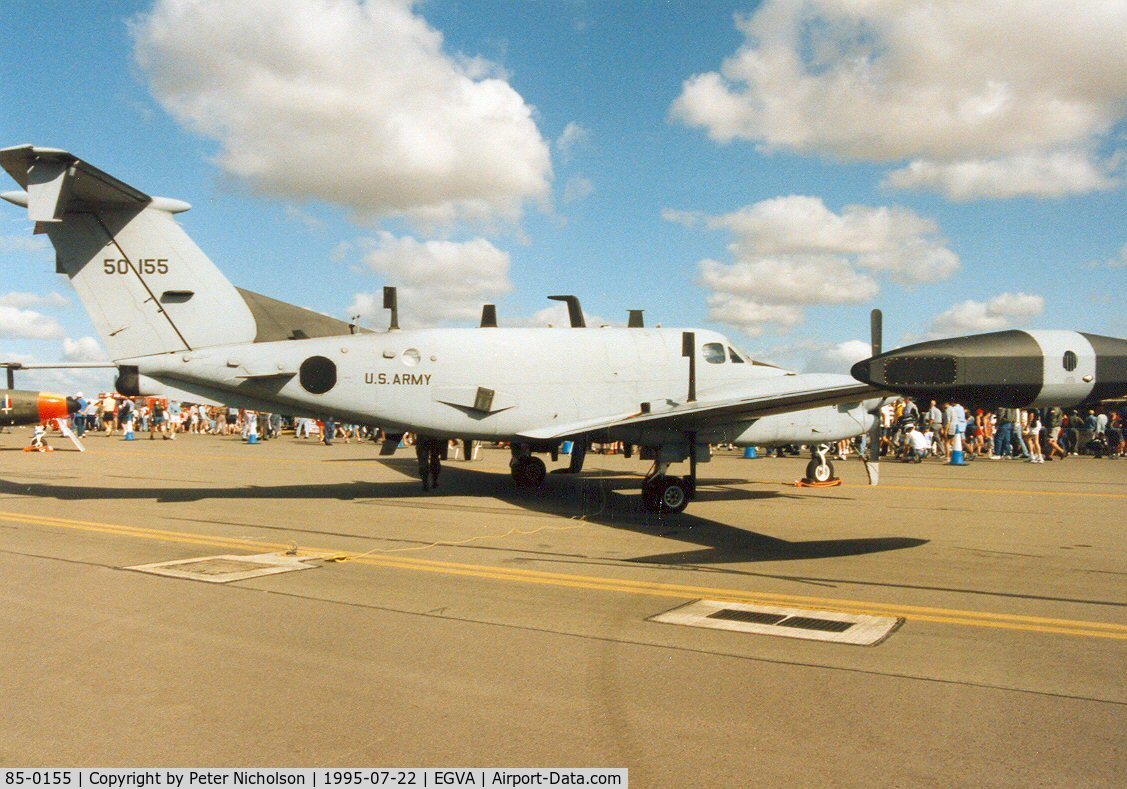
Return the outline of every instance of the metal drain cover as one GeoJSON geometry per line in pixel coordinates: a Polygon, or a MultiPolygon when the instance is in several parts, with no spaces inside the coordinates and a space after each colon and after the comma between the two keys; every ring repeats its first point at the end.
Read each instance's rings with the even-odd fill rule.
{"type": "Polygon", "coordinates": [[[889,636],[904,620],[900,618],[819,610],[797,609],[721,601],[699,600],[653,617],[651,621],[664,623],[866,646],[876,645],[889,636]]]}
{"type": "Polygon", "coordinates": [[[124,568],[158,575],[216,583],[225,583],[263,576],[312,568],[317,565],[307,563],[294,556],[273,553],[256,555],[224,555],[133,566],[124,568]]]}

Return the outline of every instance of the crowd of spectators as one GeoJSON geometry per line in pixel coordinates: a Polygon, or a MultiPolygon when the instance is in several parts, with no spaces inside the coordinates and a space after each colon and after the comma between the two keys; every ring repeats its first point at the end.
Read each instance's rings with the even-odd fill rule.
{"type": "Polygon", "coordinates": [[[256,440],[264,441],[279,437],[284,429],[294,429],[296,438],[313,439],[331,445],[335,438],[350,443],[353,439],[360,441],[375,437],[375,432],[363,426],[304,418],[293,418],[274,413],[260,412],[230,407],[210,406],[154,397],[129,398],[113,393],[101,393],[95,398],[87,398],[81,391],[75,396],[80,409],[72,416],[73,430],[80,438],[93,432],[108,436],[129,434],[136,438],[175,440],[178,435],[206,434],[227,436],[236,435],[247,441],[253,435],[256,440]]]}
{"type": "Polygon", "coordinates": [[[1083,409],[1054,407],[1035,409],[1001,408],[992,409],[970,408],[951,402],[940,404],[933,400],[923,409],[910,398],[901,398],[881,408],[881,455],[919,462],[928,457],[948,458],[954,450],[957,435],[966,456],[1003,460],[1022,459],[1036,464],[1082,455],[1113,458],[1127,455],[1127,404],[1110,405],[1083,409]]]}
{"type": "MultiPolygon", "coordinates": [[[[968,408],[953,402],[939,404],[933,399],[924,408],[907,396],[881,406],[880,456],[918,462],[930,457],[946,459],[956,450],[956,436],[965,456],[1003,460],[1022,459],[1036,464],[1081,455],[1112,458],[1127,456],[1127,402],[1084,409],[968,408]]],[[[72,417],[73,429],[79,437],[95,432],[108,436],[128,434],[135,438],[175,440],[177,435],[210,434],[264,441],[279,437],[284,429],[292,429],[296,438],[324,443],[378,440],[383,437],[379,430],[366,426],[225,407],[203,405],[153,397],[129,398],[112,392],[87,399],[81,391],[76,396],[80,409],[72,417]]],[[[834,456],[841,460],[853,452],[867,453],[867,434],[837,443],[834,456]]],[[[776,455],[799,454],[799,447],[775,447],[776,455]]]]}

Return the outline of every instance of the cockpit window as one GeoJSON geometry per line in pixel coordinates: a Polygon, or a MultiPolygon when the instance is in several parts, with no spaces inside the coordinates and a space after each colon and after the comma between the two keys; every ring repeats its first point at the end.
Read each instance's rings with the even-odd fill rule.
{"type": "Polygon", "coordinates": [[[706,362],[713,364],[721,364],[726,361],[726,357],[724,345],[720,343],[707,343],[702,346],[703,356],[706,362]]]}
{"type": "Polygon", "coordinates": [[[731,362],[743,364],[746,361],[729,345],[728,350],[731,362]]]}

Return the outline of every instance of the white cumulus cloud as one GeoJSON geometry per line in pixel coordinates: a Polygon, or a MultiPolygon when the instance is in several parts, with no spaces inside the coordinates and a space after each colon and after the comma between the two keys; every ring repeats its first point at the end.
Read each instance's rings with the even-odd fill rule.
{"type": "Polygon", "coordinates": [[[23,254],[39,253],[50,248],[46,239],[41,236],[24,235],[18,236],[6,236],[0,235],[0,253],[6,254],[10,253],[23,254]]]}
{"type": "Polygon", "coordinates": [[[13,291],[0,296],[0,306],[14,307],[18,309],[26,309],[32,307],[63,308],[69,306],[69,299],[56,292],[52,292],[46,295],[37,294],[26,292],[13,291]]]}
{"type": "Polygon", "coordinates": [[[1111,189],[1117,185],[1114,177],[1082,151],[1060,151],[1047,153],[1019,154],[1007,157],[947,162],[919,159],[889,173],[884,182],[887,186],[906,189],[929,189],[940,192],[953,201],[966,201],[983,197],[1006,198],[1024,195],[1043,197],[1059,197],[1069,194],[1111,189]]]}
{"type": "MultiPolygon", "coordinates": [[[[530,328],[571,328],[569,311],[565,303],[558,302],[535,312],[529,316],[514,316],[508,319],[504,316],[499,316],[499,324],[503,326],[530,328]]],[[[584,309],[584,321],[587,327],[592,328],[606,326],[616,326],[621,327],[625,325],[625,321],[609,321],[601,316],[589,313],[584,309]]]]}
{"type": "Polygon", "coordinates": [[[1127,268],[1127,244],[1124,244],[1119,250],[1115,257],[1102,261],[1095,261],[1089,264],[1089,268],[1105,268],[1114,269],[1127,268]]]}
{"type": "Polygon", "coordinates": [[[363,217],[402,215],[424,223],[447,223],[461,219],[485,221],[517,219],[526,200],[546,200],[552,175],[549,146],[538,131],[532,109],[495,68],[481,60],[444,52],[442,34],[428,25],[407,0],[158,0],[152,10],[133,19],[135,54],[157,100],[182,125],[221,144],[218,163],[226,171],[266,193],[289,199],[318,199],[344,205],[363,217]]]}
{"type": "Polygon", "coordinates": [[[581,176],[575,176],[568,179],[564,187],[563,200],[566,203],[570,203],[585,199],[595,192],[595,186],[591,179],[581,176]]]}
{"type": "Polygon", "coordinates": [[[1043,0],[943,0],[914,4],[844,0],[766,0],[753,14],[737,17],[737,25],[747,40],[719,69],[688,78],[670,111],[676,119],[704,129],[715,141],[751,140],[770,150],[785,150],[877,162],[913,160],[887,180],[897,187],[938,189],[959,199],[1029,195],[1048,196],[1110,188],[1116,183],[1114,156],[1101,161],[1095,152],[1127,111],[1127,5],[1119,0],[1095,0],[1063,8],[1043,0]]]}
{"type": "MultiPolygon", "coordinates": [[[[410,237],[398,237],[383,231],[375,238],[361,240],[358,245],[366,249],[362,264],[372,272],[383,276],[385,284],[397,286],[401,327],[431,326],[450,321],[460,321],[480,318],[482,304],[494,302],[514,289],[509,277],[510,257],[487,240],[479,238],[464,242],[437,240],[420,241],[410,237]]],[[[382,307],[382,293],[358,293],[349,308],[350,315],[360,314],[369,325],[382,325],[389,314],[382,307]]]]}
{"type": "Polygon", "coordinates": [[[834,344],[821,350],[820,355],[831,372],[847,370],[855,363],[873,355],[870,343],[859,340],[849,340],[834,344]]]}
{"type": "Polygon", "coordinates": [[[91,336],[84,336],[76,340],[68,337],[63,339],[63,360],[71,362],[101,362],[108,360],[108,355],[102,348],[98,340],[91,336]]]}
{"type": "Polygon", "coordinates": [[[709,290],[710,319],[736,326],[754,337],[762,333],[768,323],[788,328],[802,321],[804,306],[859,303],[872,299],[879,291],[878,276],[909,284],[938,281],[949,277],[960,268],[959,257],[946,246],[936,223],[905,208],[848,206],[836,214],[818,197],[795,195],[764,200],[726,215],[712,217],[694,213],[668,210],[662,214],[668,221],[730,232],[734,240],[729,246],[732,262],[705,259],[699,263],[700,283],[709,290]]]}
{"type": "Polygon", "coordinates": [[[575,122],[569,122],[556,141],[556,147],[566,159],[570,157],[576,149],[590,144],[591,132],[586,128],[575,122]]]}
{"type": "Polygon", "coordinates": [[[7,339],[56,339],[64,336],[64,331],[61,325],[56,319],[31,310],[20,309],[14,306],[0,305],[0,338],[7,339]]]}
{"type": "Polygon", "coordinates": [[[1041,295],[1007,292],[999,295],[986,302],[967,300],[956,305],[937,316],[933,322],[931,336],[937,337],[1003,330],[1041,314],[1046,303],[1041,295]]]}

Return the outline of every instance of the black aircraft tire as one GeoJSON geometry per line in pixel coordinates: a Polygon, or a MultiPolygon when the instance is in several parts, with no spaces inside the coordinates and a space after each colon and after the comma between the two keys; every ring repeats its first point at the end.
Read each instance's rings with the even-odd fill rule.
{"type": "Polygon", "coordinates": [[[536,488],[542,484],[547,474],[546,465],[542,460],[536,457],[523,457],[515,460],[511,468],[512,477],[518,487],[529,488],[536,488]]]}
{"type": "Polygon", "coordinates": [[[806,468],[806,479],[815,482],[826,482],[833,479],[834,473],[833,464],[828,461],[823,465],[818,463],[817,459],[812,459],[808,464],[806,468]]]}
{"type": "Polygon", "coordinates": [[[691,498],[689,488],[684,480],[674,477],[667,477],[657,486],[655,499],[658,513],[678,514],[685,510],[691,498]]]}

